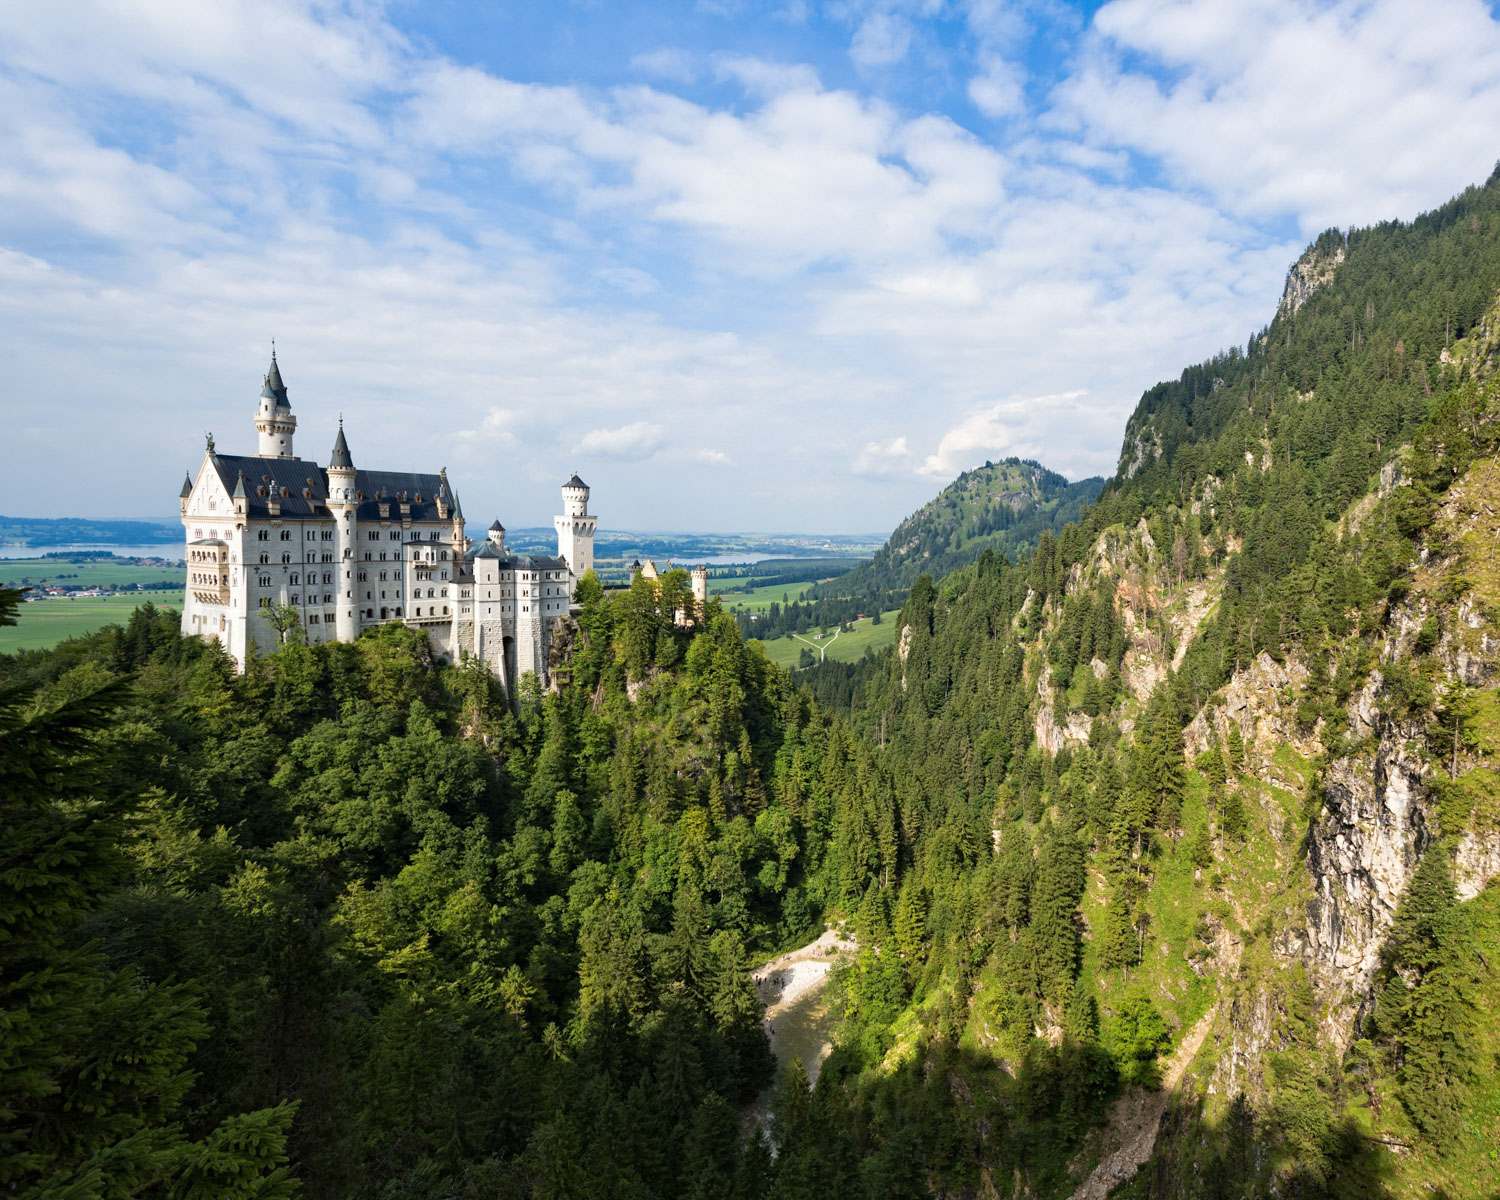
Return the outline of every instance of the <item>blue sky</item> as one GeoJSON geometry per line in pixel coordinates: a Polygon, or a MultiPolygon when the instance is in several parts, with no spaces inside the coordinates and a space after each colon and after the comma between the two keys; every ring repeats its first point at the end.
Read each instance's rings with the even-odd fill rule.
{"type": "Polygon", "coordinates": [[[214,4],[16,0],[0,9],[0,331],[11,419],[0,505],[4,513],[165,516],[209,429],[226,450],[252,449],[251,415],[273,336],[291,392],[303,457],[325,458],[341,411],[357,463],[451,472],[473,521],[546,524],[569,471],[584,474],[605,527],[870,532],[888,529],[963,469],[1013,453],[1076,476],[1114,470],[1124,421],[1144,387],[1256,331],[1273,313],[1289,263],[1320,229],[1414,215],[1488,175],[1500,154],[1500,21],[1480,1],[1118,0],[1102,5],[964,0],[493,4],[219,0],[214,4]]]}

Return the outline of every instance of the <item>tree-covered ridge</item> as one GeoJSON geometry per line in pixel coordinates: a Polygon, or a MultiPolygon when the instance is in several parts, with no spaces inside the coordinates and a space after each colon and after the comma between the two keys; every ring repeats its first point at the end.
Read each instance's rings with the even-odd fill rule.
{"type": "Polygon", "coordinates": [[[872,560],[827,583],[808,589],[808,600],[816,601],[852,600],[852,612],[877,612],[899,607],[912,583],[923,573],[935,578],[974,561],[987,549],[1012,556],[1034,545],[1044,531],[1055,533],[1078,517],[1104,484],[1098,477],[1071,482],[1037,463],[1012,457],[964,472],[933,499],[899,525],[872,560]]]}
{"type": "MultiPolygon", "coordinates": [[[[138,1108],[143,1135],[195,1145],[235,1132],[239,1151],[272,1185],[283,1144],[306,1195],[765,1195],[776,1170],[762,1140],[742,1140],[738,1109],[771,1081],[771,1062],[749,978],[750,958],[807,935],[823,916],[899,888],[899,816],[887,770],[741,637],[716,604],[683,625],[676,613],[692,603],[683,575],[610,597],[586,578],[568,685],[559,694],[522,694],[518,716],[482,669],[435,665],[420,634],[390,626],[349,644],[286,645],[239,676],[217,651],[178,635],[174,615],[142,608],[127,628],[0,661],[4,684],[34,698],[30,715],[6,733],[9,762],[55,791],[35,748],[52,714],[80,704],[99,715],[88,738],[53,739],[81,800],[100,792],[123,816],[91,820],[92,837],[122,844],[121,875],[88,886],[91,905],[59,927],[66,952],[177,1007],[164,1106],[138,1108]]],[[[67,1054],[4,1082],[8,1133],[39,1148],[67,1054]]],[[[58,1170],[87,1166],[83,1148],[16,1163],[12,1184],[22,1192],[58,1170]]],[[[8,865],[44,854],[19,819],[6,821],[8,865]]],[[[63,1043],[84,1038],[76,1023],[48,1030],[63,1043]]],[[[10,866],[4,886],[26,885],[10,866]]],[[[61,874],[86,868],[75,854],[61,874]]]]}

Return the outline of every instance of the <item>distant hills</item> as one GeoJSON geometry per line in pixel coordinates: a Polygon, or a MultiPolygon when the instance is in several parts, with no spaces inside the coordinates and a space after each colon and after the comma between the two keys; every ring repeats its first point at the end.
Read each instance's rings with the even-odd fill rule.
{"type": "Polygon", "coordinates": [[[1079,516],[1085,506],[1100,494],[1105,480],[1096,476],[1074,482],[1034,461],[1012,457],[962,473],[935,498],[898,525],[887,542],[870,561],[813,591],[812,595],[880,599],[880,608],[893,606],[885,601],[891,593],[903,593],[924,573],[937,578],[978,559],[987,548],[1012,558],[1035,544],[1044,531],[1056,532],[1079,516]]]}
{"type": "Polygon", "coordinates": [[[40,546],[79,543],[96,544],[102,546],[180,543],[182,539],[182,526],[149,521],[78,518],[28,518],[0,516],[0,543],[40,546]]]}

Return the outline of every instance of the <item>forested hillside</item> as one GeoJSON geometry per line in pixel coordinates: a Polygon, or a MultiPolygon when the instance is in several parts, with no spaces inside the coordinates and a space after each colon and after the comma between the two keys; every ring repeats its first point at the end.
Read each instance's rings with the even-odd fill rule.
{"type": "Polygon", "coordinates": [[[743,633],[765,639],[836,625],[901,607],[913,582],[923,573],[936,577],[975,561],[987,549],[1013,556],[1032,548],[1044,532],[1056,533],[1079,517],[1086,505],[1097,496],[1105,481],[1095,477],[1073,483],[1032,461],[1010,458],[965,472],[897,528],[869,562],[862,563],[834,579],[802,589],[799,600],[773,606],[754,621],[741,621],[743,633]]]}
{"type": "Polygon", "coordinates": [[[610,596],[587,578],[559,691],[505,697],[474,667],[436,665],[417,633],[388,627],[348,645],[289,645],[237,676],[218,652],[179,637],[172,616],[142,609],[126,629],[0,661],[0,950],[8,1037],[0,1040],[1,1175],[15,1195],[372,1196],[1097,1197],[1481,1197],[1500,1196],[1500,754],[1500,389],[1500,178],[1413,222],[1321,237],[1294,273],[1281,311],[1250,343],[1148,391],[1128,427],[1119,473],[1076,520],[1014,557],[990,547],[947,575],[915,574],[890,654],[799,691],[714,604],[687,626],[672,615],[691,604],[680,571],[610,596]],[[860,946],[829,987],[841,1019],[834,1052],[811,1092],[794,1066],[766,1131],[743,1114],[773,1073],[749,969],[842,917],[860,946]]]}
{"type": "MultiPolygon", "coordinates": [[[[1495,780],[1500,591],[1492,561],[1500,499],[1500,403],[1492,376],[1500,317],[1500,182],[1494,180],[1418,221],[1320,238],[1294,278],[1326,281],[1294,297],[1252,342],[1147,392],[1129,424],[1120,472],[1081,520],[1015,563],[996,555],[910,593],[894,655],[820,686],[849,705],[862,734],[904,765],[899,784],[951,813],[955,831],[992,814],[996,849],[963,866],[931,823],[921,829],[904,883],[928,897],[929,968],[914,993],[916,1014],[957,1014],[948,1040],[993,1051],[1023,1078],[1037,1060],[1066,1064],[1079,1045],[1104,1045],[1112,1071],[1149,1083],[1169,1047],[1184,1078],[1141,1127],[1122,1108],[1073,1164],[1076,1174],[1162,1122],[1154,1167],[1135,1176],[1130,1195],[1497,1195],[1494,1151],[1500,1132],[1500,1025],[1481,999],[1500,983],[1500,817],[1495,780]]],[[[1136,1164],[1116,1160],[1091,1182],[1093,1195],[1133,1174],[1136,1164]]],[[[903,1052],[900,1023],[878,1035],[886,1060],[903,1052]]],[[[1055,1120],[1077,1105],[1066,1084],[1049,1093],[1055,1120]]],[[[1026,1182],[1045,1194],[1068,1186],[1035,1176],[1026,1182]]]]}

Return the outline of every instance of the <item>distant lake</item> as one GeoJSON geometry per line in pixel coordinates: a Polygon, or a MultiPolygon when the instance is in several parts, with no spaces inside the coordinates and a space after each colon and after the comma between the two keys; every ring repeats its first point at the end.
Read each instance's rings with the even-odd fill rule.
{"type": "Polygon", "coordinates": [[[25,545],[9,543],[0,545],[0,559],[25,559],[40,558],[49,553],[108,551],[121,557],[156,557],[179,562],[185,550],[181,541],[146,545],[122,545],[87,543],[25,545]]]}

